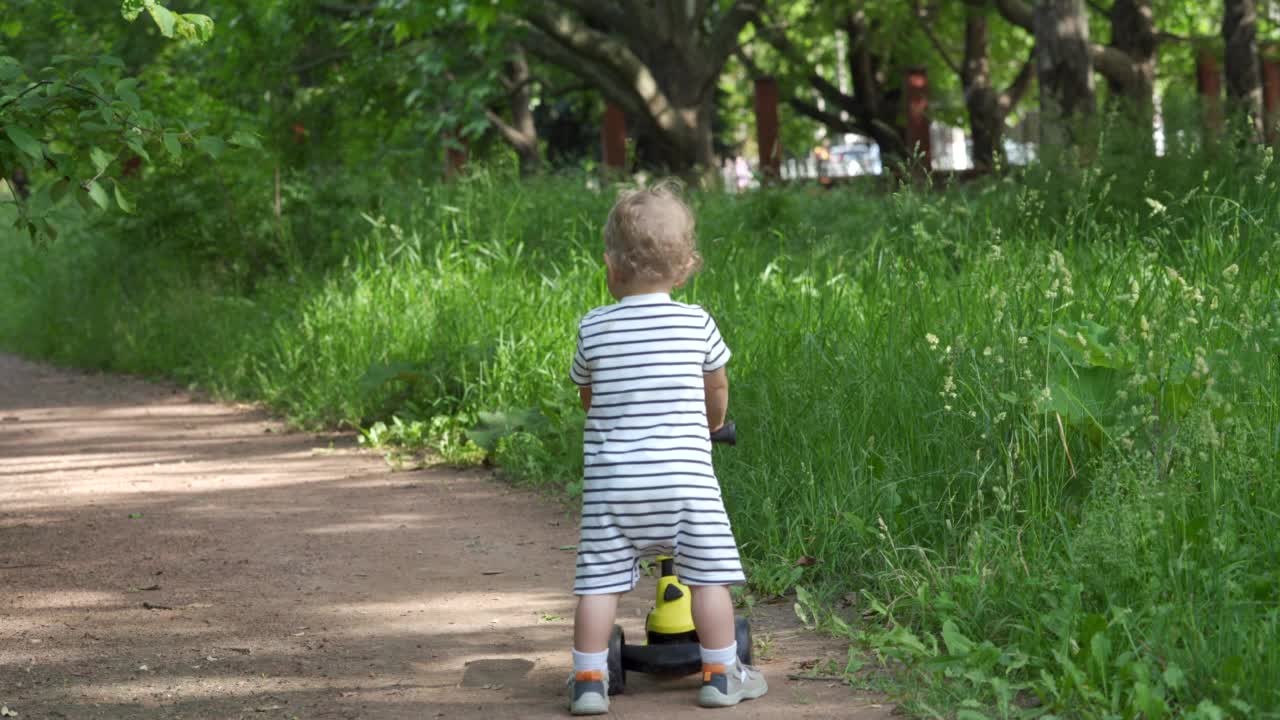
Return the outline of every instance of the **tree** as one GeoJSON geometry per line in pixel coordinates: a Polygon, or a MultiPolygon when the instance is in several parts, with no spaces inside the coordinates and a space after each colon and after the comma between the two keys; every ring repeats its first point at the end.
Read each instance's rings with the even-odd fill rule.
{"type": "MultiPolygon", "coordinates": [[[[868,13],[865,7],[850,8],[841,3],[823,5],[818,13],[807,7],[797,8],[798,17],[792,18],[779,11],[760,16],[754,27],[760,36],[780,58],[784,73],[789,76],[787,102],[795,111],[824,125],[833,131],[855,133],[870,137],[878,146],[882,160],[888,166],[900,165],[908,156],[902,107],[902,78],[905,66],[892,52],[903,49],[894,44],[877,43],[889,36],[884,27],[885,17],[868,13]],[[820,71],[820,67],[832,67],[845,60],[830,55],[828,47],[802,47],[801,39],[830,37],[821,30],[832,26],[844,36],[851,91],[846,91],[820,71]],[[823,103],[815,102],[815,94],[823,103]]],[[[765,75],[754,58],[744,52],[740,55],[754,76],[765,75]]]]}
{"type": "Polygon", "coordinates": [[[1228,101],[1231,108],[1246,121],[1250,137],[1255,140],[1262,139],[1263,121],[1263,96],[1257,40],[1257,14],[1254,0],[1225,0],[1222,28],[1222,34],[1225,45],[1225,69],[1228,101]]]}
{"type": "Polygon", "coordinates": [[[509,122],[493,109],[486,109],[486,116],[518,156],[521,175],[528,175],[538,171],[543,164],[538,145],[538,134],[531,105],[532,79],[524,49],[521,45],[515,44],[510,58],[506,63],[503,71],[498,77],[506,94],[510,118],[509,122]]]}
{"type": "Polygon", "coordinates": [[[1097,65],[1103,73],[1114,72],[1118,68],[1101,68],[1109,63],[1106,49],[1089,42],[1089,26],[1083,0],[1040,0],[1033,9],[1020,0],[995,0],[1002,15],[1009,21],[1034,33],[1037,47],[1037,78],[1039,83],[1041,110],[1041,139],[1045,145],[1064,146],[1071,138],[1070,125],[1095,113],[1096,104],[1092,69],[1097,65]]]}
{"type": "Polygon", "coordinates": [[[917,4],[921,28],[946,64],[960,80],[969,121],[973,147],[973,160],[976,168],[983,171],[991,169],[1003,153],[1002,142],[1006,119],[1027,92],[1034,76],[1035,48],[1019,68],[1014,78],[1004,90],[997,89],[993,80],[989,15],[993,8],[991,0],[964,0],[964,46],[962,60],[957,63],[932,26],[937,19],[936,12],[917,4]]]}
{"type": "MultiPolygon", "coordinates": [[[[1115,96],[1127,99],[1131,104],[1136,117],[1150,123],[1155,87],[1157,56],[1159,40],[1154,20],[1154,12],[1151,0],[1114,0],[1109,15],[1111,30],[1110,47],[1128,59],[1130,67],[1128,72],[1118,71],[1106,76],[1110,91],[1115,96]]],[[[1114,55],[1112,62],[1118,66],[1123,66],[1123,58],[1114,55]]]]}
{"type": "MultiPolygon", "coordinates": [[[[201,132],[199,125],[172,122],[143,107],[138,78],[129,76],[121,59],[108,55],[94,56],[70,45],[48,59],[48,65],[32,71],[16,58],[0,52],[0,179],[7,181],[9,199],[0,199],[0,219],[28,232],[33,239],[56,239],[61,225],[96,207],[104,211],[114,205],[129,213],[134,206],[120,180],[135,168],[133,158],[150,159],[149,149],[162,148],[172,161],[179,161],[187,144],[213,156],[220,155],[226,147],[222,138],[201,132]],[[71,193],[79,203],[62,201],[71,193]]],[[[130,22],[146,11],[165,38],[201,43],[212,37],[213,21],[205,15],[176,13],[151,0],[124,0],[119,11],[130,22]]],[[[253,139],[243,133],[232,140],[247,144],[253,139]]]]}
{"type": "Polygon", "coordinates": [[[530,53],[581,78],[602,92],[609,101],[617,104],[652,142],[652,162],[673,172],[692,174],[696,168],[712,166],[715,162],[712,134],[715,87],[723,66],[738,46],[740,32],[760,12],[760,0],[700,0],[648,3],[596,0],[540,0],[514,11],[525,34],[522,42],[530,53]]]}

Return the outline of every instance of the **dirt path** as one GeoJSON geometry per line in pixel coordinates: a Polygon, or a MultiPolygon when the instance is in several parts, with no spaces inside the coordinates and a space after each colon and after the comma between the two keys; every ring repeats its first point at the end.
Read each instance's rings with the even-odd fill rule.
{"type": "MultiPolygon", "coordinates": [[[[175,389],[126,378],[61,371],[0,354],[0,704],[26,718],[562,718],[571,629],[573,553],[560,549],[576,540],[575,521],[554,504],[476,473],[437,470],[391,473],[381,457],[356,450],[350,437],[290,433],[258,411],[196,401],[175,389]]],[[[882,701],[834,683],[788,680],[807,660],[844,657],[844,647],[802,631],[785,605],[757,607],[752,625],[770,655],[762,664],[773,688],[767,697],[726,714],[736,718],[887,718],[882,701]]],[[[614,717],[706,717],[692,705],[697,678],[655,683],[631,674],[628,694],[614,700],[614,717]]],[[[622,624],[635,637],[652,594],[652,580],[625,601],[622,624]]]]}

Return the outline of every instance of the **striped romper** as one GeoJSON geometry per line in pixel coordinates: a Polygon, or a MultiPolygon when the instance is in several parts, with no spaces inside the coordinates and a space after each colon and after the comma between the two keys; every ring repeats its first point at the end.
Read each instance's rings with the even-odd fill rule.
{"type": "Polygon", "coordinates": [[[574,590],[577,595],[617,593],[633,589],[640,578],[636,561],[641,554],[673,553],[679,580],[690,585],[725,585],[745,582],[737,548],[712,465],[702,374],[725,366],[731,355],[711,317],[699,306],[673,302],[666,293],[626,296],[619,303],[591,310],[581,321],[571,377],[577,385],[592,387],[592,399],[584,431],[584,475],[582,520],[574,590]]]}

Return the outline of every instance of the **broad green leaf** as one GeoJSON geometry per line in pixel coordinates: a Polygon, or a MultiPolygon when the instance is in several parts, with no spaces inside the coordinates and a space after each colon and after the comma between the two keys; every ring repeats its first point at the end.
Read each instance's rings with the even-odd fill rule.
{"type": "Polygon", "coordinates": [[[9,56],[0,56],[0,82],[9,82],[21,76],[22,72],[21,64],[14,58],[9,56]]]}
{"type": "Polygon", "coordinates": [[[214,22],[210,17],[200,14],[185,13],[179,16],[180,22],[178,28],[178,34],[185,39],[201,43],[207,42],[212,38],[214,31],[214,22]]]}
{"type": "Polygon", "coordinates": [[[393,40],[396,45],[400,44],[412,34],[408,23],[399,20],[393,27],[393,40]]]}
{"type": "Polygon", "coordinates": [[[152,4],[152,0],[123,0],[121,7],[122,16],[129,21],[134,21],[148,5],[152,4]]]}
{"type": "Polygon", "coordinates": [[[228,140],[230,144],[242,147],[261,149],[261,145],[257,137],[251,132],[241,130],[233,133],[228,140]]]}
{"type": "Polygon", "coordinates": [[[110,198],[104,188],[96,181],[89,181],[86,187],[89,196],[100,208],[104,210],[108,208],[111,202],[110,198]]]}
{"type": "Polygon", "coordinates": [[[153,3],[150,3],[147,9],[153,19],[156,23],[162,35],[167,38],[171,38],[175,37],[174,28],[176,20],[174,13],[161,5],[153,3]]]}
{"type": "Polygon", "coordinates": [[[132,151],[141,157],[150,164],[151,159],[145,147],[141,137],[135,135],[131,135],[126,138],[125,142],[132,151]]]}
{"type": "Polygon", "coordinates": [[[973,647],[973,642],[963,635],[953,621],[949,619],[943,622],[942,632],[943,638],[949,653],[958,656],[964,656],[969,654],[973,647]]]}
{"type": "Polygon", "coordinates": [[[132,202],[128,200],[119,181],[114,181],[114,194],[116,202],[122,211],[129,213],[134,213],[134,208],[132,202]]]}
{"type": "Polygon", "coordinates": [[[115,158],[99,148],[95,146],[90,149],[90,158],[94,166],[98,173],[103,173],[115,158]]]}
{"type": "Polygon", "coordinates": [[[6,134],[15,145],[26,154],[38,160],[43,157],[43,148],[40,142],[35,139],[29,130],[21,126],[15,125],[6,125],[6,134]]]}
{"type": "Polygon", "coordinates": [[[114,87],[116,95],[134,110],[139,110],[141,106],[141,101],[135,90],[138,83],[137,78],[126,78],[117,82],[114,87]]]}
{"type": "Polygon", "coordinates": [[[212,158],[216,160],[220,158],[225,151],[225,144],[220,138],[213,136],[203,136],[196,140],[195,144],[198,149],[207,154],[212,158]]]}
{"type": "Polygon", "coordinates": [[[180,163],[182,155],[182,147],[179,133],[164,133],[163,138],[163,144],[173,160],[180,163]]]}

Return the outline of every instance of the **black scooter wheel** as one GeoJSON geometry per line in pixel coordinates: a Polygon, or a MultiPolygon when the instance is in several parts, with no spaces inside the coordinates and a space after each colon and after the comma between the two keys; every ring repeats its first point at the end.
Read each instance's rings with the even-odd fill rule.
{"type": "Polygon", "coordinates": [[[752,637],[749,622],[745,617],[735,617],[735,637],[737,645],[738,658],[743,665],[752,665],[752,637]]]}
{"type": "Polygon", "coordinates": [[[623,647],[625,643],[625,634],[621,626],[614,625],[608,649],[608,657],[607,662],[609,678],[609,684],[608,691],[609,695],[617,695],[625,692],[625,669],[623,665],[623,647]]]}

